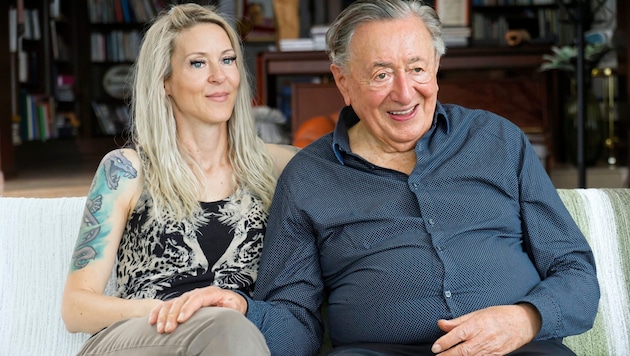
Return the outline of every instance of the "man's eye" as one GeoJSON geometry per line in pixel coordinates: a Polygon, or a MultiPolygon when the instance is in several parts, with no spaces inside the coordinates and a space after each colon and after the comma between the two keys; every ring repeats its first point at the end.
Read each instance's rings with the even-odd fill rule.
{"type": "Polygon", "coordinates": [[[377,74],[376,78],[380,80],[386,79],[387,77],[387,73],[380,73],[378,74],[377,74]]]}

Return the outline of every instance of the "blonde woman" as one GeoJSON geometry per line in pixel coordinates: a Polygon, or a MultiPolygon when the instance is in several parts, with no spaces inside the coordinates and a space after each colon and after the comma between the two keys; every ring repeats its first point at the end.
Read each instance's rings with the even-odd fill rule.
{"type": "Polygon", "coordinates": [[[278,175],[296,150],[285,146],[267,145],[257,137],[251,109],[251,96],[238,35],[213,8],[192,4],[182,4],[170,8],[157,17],[145,35],[134,70],[131,135],[132,146],[108,153],[101,161],[89,192],[82,224],[64,290],[62,313],[68,331],[95,334],[84,346],[80,354],[175,354],[183,351],[195,354],[247,355],[269,354],[264,339],[259,330],[240,313],[226,308],[202,308],[175,333],[159,334],[147,318],[154,308],[160,309],[161,304],[186,292],[211,285],[250,294],[256,280],[259,255],[266,226],[268,210],[278,175]],[[115,265],[118,288],[114,297],[102,293],[115,265]]]}

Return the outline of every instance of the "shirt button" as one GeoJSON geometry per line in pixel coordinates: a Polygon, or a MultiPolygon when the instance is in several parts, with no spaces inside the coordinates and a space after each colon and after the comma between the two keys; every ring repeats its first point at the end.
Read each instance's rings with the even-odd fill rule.
{"type": "Polygon", "coordinates": [[[445,249],[441,246],[436,246],[436,250],[440,252],[444,250],[445,249]]]}
{"type": "Polygon", "coordinates": [[[413,183],[411,184],[412,188],[416,189],[418,187],[418,183],[413,183]]]}
{"type": "Polygon", "coordinates": [[[428,222],[431,226],[434,226],[435,225],[435,221],[433,219],[429,219],[428,222]]]}
{"type": "Polygon", "coordinates": [[[444,294],[446,298],[450,298],[451,296],[451,292],[449,291],[445,291],[444,294]]]}

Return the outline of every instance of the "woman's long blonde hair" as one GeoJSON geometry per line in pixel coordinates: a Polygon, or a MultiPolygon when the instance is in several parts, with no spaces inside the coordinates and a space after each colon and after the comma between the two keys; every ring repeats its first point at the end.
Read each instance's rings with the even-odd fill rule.
{"type": "Polygon", "coordinates": [[[206,186],[201,168],[179,144],[172,104],[165,91],[164,81],[172,75],[171,58],[174,51],[174,42],[179,33],[200,23],[213,23],[223,28],[229,37],[237,57],[236,61],[241,79],[234,110],[228,122],[228,144],[229,156],[234,172],[234,180],[239,188],[248,188],[261,199],[267,209],[271,202],[276,181],[273,171],[273,162],[262,140],[258,137],[251,109],[252,101],[248,76],[239,37],[227,21],[216,12],[214,7],[188,3],[170,7],[158,15],[144,36],[133,72],[133,88],[131,104],[131,140],[137,151],[142,162],[146,189],[153,202],[155,217],[159,219],[167,214],[176,219],[188,219],[197,223],[200,210],[199,199],[206,186]]]}

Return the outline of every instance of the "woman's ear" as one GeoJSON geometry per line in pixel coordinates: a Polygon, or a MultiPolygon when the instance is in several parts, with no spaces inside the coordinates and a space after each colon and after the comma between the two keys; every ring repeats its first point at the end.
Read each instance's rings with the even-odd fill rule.
{"type": "Polygon", "coordinates": [[[169,82],[168,80],[164,80],[163,83],[164,89],[168,97],[169,95],[170,97],[170,87],[169,82]]]}
{"type": "Polygon", "coordinates": [[[336,86],[342,95],[346,106],[350,106],[351,102],[350,97],[348,92],[347,83],[348,78],[342,69],[337,65],[331,63],[330,68],[331,72],[335,81],[336,86]]]}

